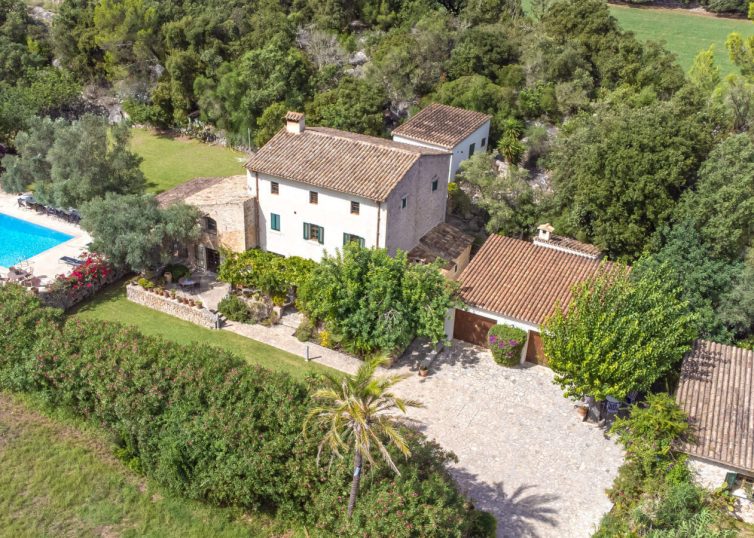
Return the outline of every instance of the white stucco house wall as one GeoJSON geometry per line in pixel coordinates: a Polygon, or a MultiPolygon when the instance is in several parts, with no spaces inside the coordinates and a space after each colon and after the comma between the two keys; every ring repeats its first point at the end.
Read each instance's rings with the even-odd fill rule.
{"type": "Polygon", "coordinates": [[[486,152],[488,148],[491,116],[477,112],[441,104],[435,103],[424,108],[392,132],[393,141],[409,144],[417,145],[441,151],[447,151],[452,155],[448,170],[448,179],[452,182],[462,162],[477,152],[486,152]]]}
{"type": "Polygon", "coordinates": [[[356,241],[367,247],[386,248],[392,255],[398,249],[411,250],[425,234],[444,221],[447,201],[447,172],[451,158],[448,151],[407,144],[323,127],[306,127],[304,114],[289,112],[286,116],[286,127],[279,132],[246,163],[248,191],[258,202],[257,241],[259,248],[287,256],[295,255],[319,261],[326,251],[332,254],[349,241],[356,241]]]}

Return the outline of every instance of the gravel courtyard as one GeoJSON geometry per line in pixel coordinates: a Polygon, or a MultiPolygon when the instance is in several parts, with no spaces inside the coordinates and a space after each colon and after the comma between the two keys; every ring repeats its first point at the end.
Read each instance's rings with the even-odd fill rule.
{"type": "Polygon", "coordinates": [[[454,340],[452,349],[433,362],[429,377],[422,379],[417,374],[417,363],[424,355],[420,348],[413,349],[392,369],[412,375],[395,388],[401,396],[419,399],[425,408],[410,411],[410,416],[428,436],[456,454],[460,460],[451,470],[461,486],[475,501],[477,507],[492,512],[498,520],[498,537],[551,537],[574,538],[590,536],[604,513],[612,507],[604,492],[611,484],[622,461],[622,450],[593,425],[581,422],[571,401],[564,399],[560,388],[552,383],[553,373],[545,367],[533,365],[511,369],[496,365],[486,350],[454,340]]]}

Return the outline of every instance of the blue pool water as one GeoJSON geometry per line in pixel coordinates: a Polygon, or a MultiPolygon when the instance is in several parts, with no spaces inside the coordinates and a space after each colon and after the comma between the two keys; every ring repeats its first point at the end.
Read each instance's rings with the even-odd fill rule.
{"type": "Polygon", "coordinates": [[[9,267],[69,240],[72,236],[41,226],[0,213],[0,266],[9,267]]]}

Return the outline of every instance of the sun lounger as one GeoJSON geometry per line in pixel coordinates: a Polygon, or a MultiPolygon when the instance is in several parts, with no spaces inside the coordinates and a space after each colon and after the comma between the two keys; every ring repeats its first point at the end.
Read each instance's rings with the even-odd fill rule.
{"type": "Polygon", "coordinates": [[[80,265],[84,263],[83,260],[78,259],[67,256],[64,256],[60,258],[60,260],[68,265],[74,266],[75,267],[80,265]]]}

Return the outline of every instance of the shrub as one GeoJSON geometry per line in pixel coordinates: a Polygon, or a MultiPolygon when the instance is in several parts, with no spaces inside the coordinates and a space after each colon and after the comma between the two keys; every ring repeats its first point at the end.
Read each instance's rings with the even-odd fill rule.
{"type": "Polygon", "coordinates": [[[219,302],[218,307],[219,312],[226,318],[232,321],[244,323],[251,321],[251,313],[249,308],[245,301],[235,295],[228,295],[219,302]]]}
{"type": "Polygon", "coordinates": [[[314,326],[312,322],[308,318],[304,318],[299,325],[294,334],[297,339],[302,342],[310,341],[313,335],[314,330],[314,326]]]}
{"type": "Polygon", "coordinates": [[[179,264],[172,264],[167,266],[164,270],[163,274],[168,272],[171,273],[174,282],[176,282],[180,279],[190,275],[190,271],[185,265],[179,264]]]}
{"type": "Polygon", "coordinates": [[[332,347],[331,334],[328,330],[322,330],[319,334],[319,343],[321,346],[329,348],[332,347]]]}
{"type": "Polygon", "coordinates": [[[137,280],[138,285],[147,290],[154,288],[154,284],[149,280],[143,277],[142,277],[137,280]]]}
{"type": "Polygon", "coordinates": [[[527,337],[526,332],[517,328],[505,325],[498,324],[491,327],[488,333],[488,345],[494,359],[498,364],[508,366],[514,366],[519,364],[521,353],[527,337]]]}
{"type": "Polygon", "coordinates": [[[275,299],[279,305],[283,304],[288,293],[298,287],[316,265],[313,261],[293,256],[286,258],[273,253],[256,249],[252,249],[241,253],[227,253],[218,273],[219,279],[232,285],[256,289],[275,299]]]}
{"type": "Polygon", "coordinates": [[[289,376],[250,366],[228,352],[201,344],[181,345],[141,334],[135,329],[108,322],[71,319],[64,323],[60,311],[46,308],[18,286],[0,286],[0,387],[42,394],[51,405],[65,408],[110,431],[118,442],[115,452],[131,466],[178,494],[218,505],[230,505],[250,509],[263,508],[315,528],[323,536],[467,537],[478,528],[477,518],[451,480],[445,466],[453,457],[415,431],[406,432],[413,457],[408,460],[396,457],[401,475],[380,464],[367,468],[354,520],[347,519],[345,502],[350,482],[350,460],[334,460],[330,466],[317,464],[317,435],[308,438],[300,434],[309,405],[309,385],[296,382],[289,376]]]}

